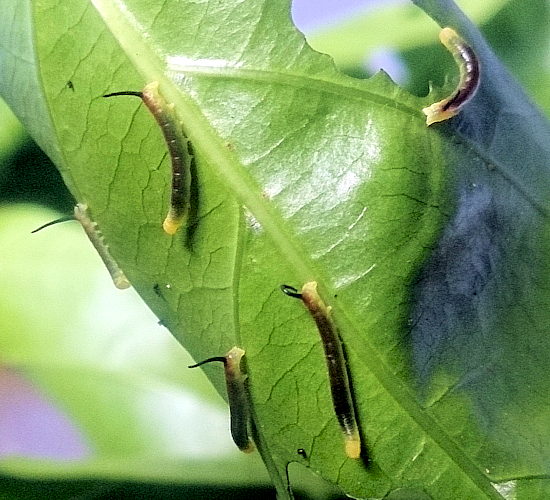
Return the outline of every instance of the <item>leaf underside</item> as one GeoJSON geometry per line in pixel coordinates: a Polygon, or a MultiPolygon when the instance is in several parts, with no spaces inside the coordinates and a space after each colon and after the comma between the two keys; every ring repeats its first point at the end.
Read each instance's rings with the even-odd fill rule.
{"type": "MultiPolygon", "coordinates": [[[[437,499],[476,498],[545,498],[549,459],[548,392],[547,290],[548,126],[499,64],[476,31],[450,1],[416,2],[442,25],[451,25],[473,45],[484,71],[478,96],[456,120],[428,129],[421,109],[435,100],[433,94],[422,100],[401,90],[382,73],[365,82],[339,74],[328,57],[312,51],[290,21],[289,3],[260,0],[202,2],[127,0],[123,11],[117,1],[43,1],[32,4],[35,71],[34,81],[46,101],[36,110],[40,144],[57,163],[78,201],[86,203],[120,265],[144,300],[196,360],[221,355],[235,345],[245,348],[249,387],[260,450],[281,494],[286,495],[286,466],[291,462],[303,463],[354,497],[383,497],[393,491],[437,499]],[[364,460],[348,460],[332,406],[322,348],[315,326],[303,305],[279,292],[281,283],[296,286],[316,280],[344,342],[364,448],[364,460]],[[172,238],[161,231],[170,196],[169,160],[159,128],[140,101],[129,96],[102,100],[104,93],[139,89],[153,80],[174,108],[198,156],[193,176],[191,221],[172,238]]],[[[10,82],[3,80],[0,88],[20,116],[28,116],[30,104],[8,92],[10,82]]],[[[222,371],[214,365],[203,368],[221,394],[225,393],[222,371]]]]}

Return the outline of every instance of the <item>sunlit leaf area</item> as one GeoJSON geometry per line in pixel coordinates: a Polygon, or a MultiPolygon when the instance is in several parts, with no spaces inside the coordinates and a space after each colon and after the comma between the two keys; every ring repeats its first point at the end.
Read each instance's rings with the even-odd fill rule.
{"type": "Polygon", "coordinates": [[[0,376],[0,499],[234,499],[539,500],[550,498],[550,152],[550,6],[545,0],[379,0],[375,1],[247,0],[0,0],[0,376]],[[451,114],[428,126],[423,108],[450,101],[451,114]],[[444,26],[458,35],[445,47],[437,37],[444,26]]]}

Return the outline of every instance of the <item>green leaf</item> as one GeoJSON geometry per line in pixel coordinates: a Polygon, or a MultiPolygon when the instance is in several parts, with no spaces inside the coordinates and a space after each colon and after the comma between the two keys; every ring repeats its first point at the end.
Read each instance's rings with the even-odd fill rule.
{"type": "Polygon", "coordinates": [[[225,406],[200,371],[186,369],[192,360],[165,329],[159,325],[134,292],[116,290],[81,228],[74,222],[56,226],[35,234],[30,231],[55,216],[49,211],[21,206],[0,209],[0,253],[3,257],[0,280],[9,285],[0,292],[2,327],[0,338],[1,360],[3,435],[1,472],[23,478],[59,480],[58,494],[62,489],[62,480],[102,478],[111,481],[130,479],[136,481],[236,485],[266,485],[268,478],[258,457],[245,456],[236,450],[227,432],[229,415],[225,406]],[[21,407],[27,409],[17,428],[7,427],[21,407]],[[43,431],[42,438],[31,428],[25,428],[25,420],[31,426],[33,418],[43,431]]]}
{"type": "MultiPolygon", "coordinates": [[[[227,495],[238,489],[241,495],[268,495],[269,478],[258,455],[244,455],[237,451],[229,435],[229,414],[224,403],[201,371],[186,369],[193,360],[157,321],[134,292],[116,290],[97,255],[77,222],[67,222],[31,235],[31,230],[59,215],[38,207],[16,205],[0,209],[0,279],[5,285],[0,291],[1,328],[0,333],[1,358],[0,375],[2,418],[0,429],[0,498],[70,498],[83,495],[104,494],[128,496],[170,495],[197,498],[227,495]]],[[[334,490],[301,471],[293,471],[294,487],[314,499],[334,498],[334,490]]]]}
{"type": "MultiPolygon", "coordinates": [[[[196,360],[223,354],[236,344],[245,349],[258,446],[280,495],[287,495],[286,469],[289,462],[303,463],[354,497],[404,497],[447,499],[545,498],[548,457],[547,296],[548,124],[526,99],[477,33],[450,1],[420,3],[440,24],[453,26],[471,42],[483,68],[482,85],[474,101],[454,122],[427,129],[421,109],[436,98],[419,99],[399,89],[383,73],[366,82],[340,75],[329,58],[312,51],[290,22],[288,3],[257,0],[211,2],[128,2],[66,0],[34,3],[19,26],[36,45],[12,46],[14,75],[19,60],[37,64],[31,78],[46,101],[38,109],[43,145],[57,161],[78,200],[88,204],[117,260],[141,296],[196,360]],[[330,398],[325,362],[315,325],[302,305],[279,292],[281,283],[297,286],[315,279],[344,341],[367,462],[347,458],[330,398]],[[171,238],[161,231],[170,196],[168,164],[159,128],[140,102],[130,97],[106,100],[100,97],[107,92],[138,89],[155,80],[181,120],[197,153],[192,216],[188,229],[171,238]]],[[[225,391],[220,367],[204,367],[220,394],[225,391]]],[[[18,99],[9,102],[23,116],[30,108],[23,93],[18,99]]],[[[8,97],[10,87],[2,74],[1,91],[8,97]]]]}

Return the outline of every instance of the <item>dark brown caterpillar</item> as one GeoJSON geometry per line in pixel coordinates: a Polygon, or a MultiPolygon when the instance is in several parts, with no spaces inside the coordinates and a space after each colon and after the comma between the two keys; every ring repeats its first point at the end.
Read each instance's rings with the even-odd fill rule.
{"type": "Polygon", "coordinates": [[[348,457],[355,459],[360,458],[361,443],[353,405],[344,355],[341,343],[336,327],[330,318],[331,307],[326,307],[318,293],[316,282],[307,282],[300,293],[294,288],[287,285],[281,285],[282,292],[290,296],[302,300],[314,319],[320,334],[325,354],[334,409],[338,421],[344,435],[345,443],[345,450],[348,457]]]}
{"type": "Polygon", "coordinates": [[[190,205],[191,165],[194,158],[190,151],[190,145],[173,113],[174,104],[168,105],[158,90],[158,82],[152,82],[145,87],[142,92],[127,91],[111,93],[103,96],[107,97],[127,95],[140,97],[159,125],[166,141],[171,159],[172,173],[171,206],[162,226],[167,234],[173,235],[187,220],[190,205]]]}
{"type": "Polygon", "coordinates": [[[451,53],[459,68],[460,74],[460,80],[458,86],[450,96],[423,109],[423,111],[427,118],[427,124],[428,126],[434,123],[444,121],[458,114],[463,107],[473,98],[477,91],[480,81],[480,64],[473,50],[452,28],[446,27],[441,30],[439,36],[441,42],[451,53]]]}
{"type": "Polygon", "coordinates": [[[246,375],[242,373],[240,366],[241,360],[246,351],[234,346],[224,357],[213,357],[188,367],[193,369],[206,363],[218,361],[224,363],[227,392],[230,410],[231,430],[231,434],[235,443],[240,450],[246,453],[254,452],[254,445],[248,435],[248,424],[250,416],[248,397],[247,391],[245,385],[246,375]]]}

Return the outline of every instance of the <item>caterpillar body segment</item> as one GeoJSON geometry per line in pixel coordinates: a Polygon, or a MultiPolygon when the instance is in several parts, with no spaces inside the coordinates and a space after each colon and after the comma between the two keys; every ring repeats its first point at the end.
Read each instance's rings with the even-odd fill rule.
{"type": "Polygon", "coordinates": [[[187,222],[190,207],[191,189],[191,167],[194,157],[191,146],[181,127],[180,123],[174,115],[174,104],[168,104],[159,92],[158,82],[153,82],[145,86],[141,92],[127,91],[117,92],[103,95],[107,97],[127,95],[139,97],[154,117],[160,127],[166,142],[171,160],[171,195],[169,211],[163,223],[163,228],[166,233],[172,235],[176,233],[180,227],[187,222]]]}
{"type": "Polygon", "coordinates": [[[245,383],[247,376],[241,371],[241,361],[246,352],[238,347],[233,347],[225,356],[209,358],[188,368],[194,368],[210,362],[222,362],[224,366],[227,393],[230,411],[230,424],[232,437],[239,450],[248,453],[253,452],[255,448],[253,443],[248,434],[248,425],[250,418],[250,413],[248,395],[245,383]]]}
{"type": "Polygon", "coordinates": [[[458,86],[450,96],[423,109],[428,126],[434,123],[444,121],[458,114],[464,106],[472,100],[478,90],[480,82],[480,65],[476,55],[473,50],[452,28],[446,27],[441,30],[439,36],[441,42],[451,53],[459,68],[460,76],[460,80],[458,86]]]}
{"type": "Polygon", "coordinates": [[[317,291],[317,283],[313,281],[304,284],[300,293],[294,288],[283,284],[281,288],[285,294],[302,300],[315,322],[320,335],[323,346],[328,371],[331,393],[335,414],[344,436],[346,456],[355,459],[360,458],[361,450],[361,442],[355,414],[343,348],[335,325],[331,318],[331,307],[326,306],[317,291]]]}

